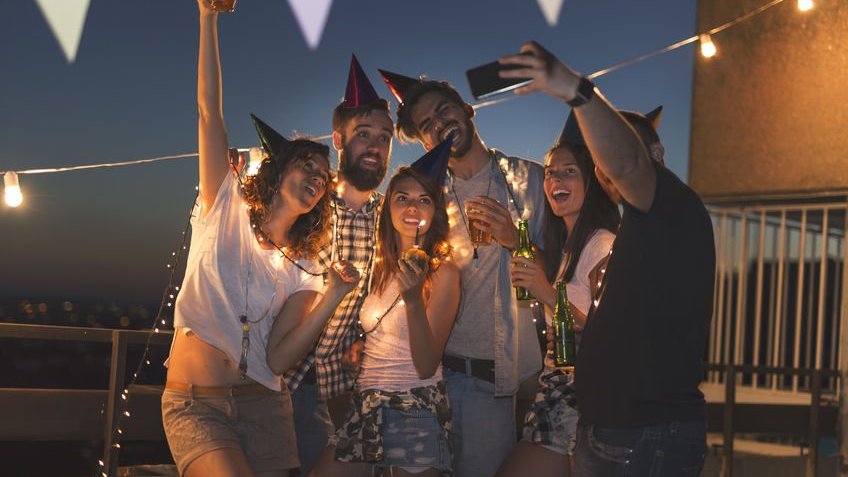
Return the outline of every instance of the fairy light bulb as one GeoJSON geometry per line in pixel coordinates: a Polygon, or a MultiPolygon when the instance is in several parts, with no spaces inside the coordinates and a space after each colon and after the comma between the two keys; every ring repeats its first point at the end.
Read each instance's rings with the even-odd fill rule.
{"type": "Polygon", "coordinates": [[[810,10],[814,7],[814,3],[813,0],[798,0],[797,2],[797,6],[800,11],[805,12],[810,10]]]}
{"type": "Polygon", "coordinates": [[[710,58],[716,55],[717,49],[711,38],[710,34],[701,34],[699,37],[701,53],[704,58],[710,58]]]}
{"type": "Polygon", "coordinates": [[[23,201],[23,197],[18,178],[17,173],[10,171],[5,173],[4,177],[5,201],[8,206],[15,208],[21,205],[23,201]]]}
{"type": "Polygon", "coordinates": [[[263,150],[259,147],[253,147],[248,150],[249,163],[246,171],[247,175],[255,175],[258,171],[262,162],[264,159],[264,155],[263,150]]]}

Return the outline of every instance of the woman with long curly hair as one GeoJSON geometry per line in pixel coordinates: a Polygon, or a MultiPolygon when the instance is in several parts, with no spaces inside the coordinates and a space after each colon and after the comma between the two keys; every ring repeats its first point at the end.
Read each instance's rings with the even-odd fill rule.
{"type": "Polygon", "coordinates": [[[199,138],[199,196],[192,218],[192,238],[185,277],[176,303],[174,324],[175,330],[162,405],[163,422],[170,449],[182,476],[285,476],[298,465],[290,396],[280,376],[307,353],[342,297],[356,286],[359,273],[345,262],[332,265],[326,286],[311,260],[328,239],[330,206],[325,193],[330,179],[327,146],[305,139],[287,140],[254,117],[266,157],[257,173],[241,184],[238,173],[230,168],[222,104],[221,71],[218,49],[217,14],[208,0],[197,0],[200,13],[200,38],[198,76],[199,138]]]}
{"type": "MultiPolygon", "coordinates": [[[[604,191],[595,175],[593,161],[587,148],[579,141],[568,142],[561,140],[546,155],[544,181],[543,185],[546,198],[543,226],[546,262],[542,265],[520,257],[513,258],[511,274],[513,285],[527,288],[544,308],[548,327],[556,299],[556,293],[552,283],[565,281],[571,310],[575,318],[575,330],[582,329],[620,220],[618,208],[604,191]]],[[[549,348],[545,360],[545,366],[539,378],[535,401],[526,415],[521,440],[502,464],[495,477],[517,477],[528,475],[553,477],[563,475],[563,469],[569,464],[574,445],[578,416],[572,384],[573,374],[554,366],[553,351],[549,348]]]]}
{"type": "Polygon", "coordinates": [[[377,247],[369,294],[360,310],[360,323],[365,336],[364,350],[349,413],[344,423],[333,437],[310,475],[324,477],[374,475],[373,471],[381,469],[400,476],[409,473],[430,477],[450,472],[450,410],[441,368],[441,358],[459,306],[459,270],[450,258],[450,248],[447,244],[448,220],[441,191],[436,180],[405,166],[395,174],[389,183],[378,221],[377,247]]]}

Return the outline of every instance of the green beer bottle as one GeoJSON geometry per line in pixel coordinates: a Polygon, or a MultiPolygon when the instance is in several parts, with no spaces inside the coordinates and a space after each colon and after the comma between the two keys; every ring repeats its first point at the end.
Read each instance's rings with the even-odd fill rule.
{"type": "MultiPolygon", "coordinates": [[[[515,257],[523,257],[532,261],[535,257],[530,240],[528,222],[522,219],[518,224],[519,238],[518,247],[514,250],[513,255],[515,257]]],[[[522,287],[515,287],[516,291],[516,296],[518,300],[532,300],[533,298],[529,290],[522,287]]]]}
{"type": "Polygon", "coordinates": [[[555,355],[555,365],[558,367],[573,367],[576,362],[576,354],[574,322],[574,317],[569,304],[567,295],[566,284],[563,280],[556,283],[556,302],[552,322],[552,326],[554,331],[555,355]]]}

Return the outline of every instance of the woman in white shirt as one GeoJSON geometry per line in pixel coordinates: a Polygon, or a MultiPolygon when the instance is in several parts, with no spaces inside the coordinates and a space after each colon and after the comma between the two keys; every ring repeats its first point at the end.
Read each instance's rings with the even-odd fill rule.
{"type": "MultiPolygon", "coordinates": [[[[595,175],[593,163],[587,147],[560,140],[546,155],[544,185],[547,200],[544,221],[545,264],[541,265],[520,257],[513,258],[511,273],[514,286],[526,287],[544,308],[546,321],[549,327],[556,296],[552,283],[565,280],[570,306],[575,318],[575,328],[579,331],[583,326],[613,242],[620,217],[619,210],[602,189],[595,175]]],[[[545,358],[545,366],[540,376],[535,402],[527,413],[521,440],[505,460],[496,475],[502,477],[541,476],[561,476],[573,450],[578,416],[572,383],[573,375],[555,367],[550,348],[545,358]]]]}
{"type": "Polygon", "coordinates": [[[329,179],[328,146],[304,139],[287,140],[254,116],[254,121],[267,156],[256,174],[245,179],[244,184],[229,163],[227,136],[222,110],[221,69],[218,50],[217,15],[207,0],[197,0],[200,13],[200,39],[198,73],[199,141],[199,194],[192,219],[192,237],[185,277],[176,303],[174,340],[169,358],[167,380],[162,400],[163,422],[171,451],[181,476],[285,476],[298,465],[290,397],[280,376],[307,353],[342,297],[356,285],[359,273],[346,263],[334,264],[325,293],[321,271],[310,261],[329,236],[330,203],[325,193],[329,179]]]}
{"type": "MultiPolygon", "coordinates": [[[[365,338],[364,352],[349,415],[330,442],[312,472],[314,476],[374,475],[373,471],[382,469],[399,476],[408,473],[429,477],[451,473],[450,410],[441,368],[441,358],[458,309],[460,297],[458,268],[450,259],[447,215],[438,182],[412,168],[400,168],[390,181],[378,221],[377,247],[369,294],[360,310],[360,322],[365,338]],[[408,251],[417,247],[419,257],[411,257],[408,251]]],[[[446,169],[448,147],[443,150],[446,169]]]]}

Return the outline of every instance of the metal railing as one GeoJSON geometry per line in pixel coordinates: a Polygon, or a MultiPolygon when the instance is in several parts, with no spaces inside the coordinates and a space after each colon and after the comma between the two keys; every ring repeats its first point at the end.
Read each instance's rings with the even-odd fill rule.
{"type": "MultiPolygon", "coordinates": [[[[846,202],[818,204],[770,205],[711,208],[716,242],[717,271],[715,281],[714,312],[709,334],[707,362],[714,363],[752,366],[734,376],[737,385],[796,393],[809,393],[812,385],[811,375],[800,373],[760,373],[757,367],[838,371],[840,326],[846,298],[843,293],[846,268],[846,202]]],[[[707,373],[707,383],[725,383],[728,377],[724,370],[714,369],[707,373]]],[[[838,397],[839,389],[835,376],[829,376],[821,389],[838,397]]]]}
{"type": "MultiPolygon", "coordinates": [[[[86,342],[91,343],[111,343],[111,352],[109,378],[109,386],[106,399],[106,410],[103,437],[104,446],[103,457],[104,469],[108,475],[116,475],[119,446],[114,445],[119,438],[117,424],[121,408],[119,399],[126,386],[127,345],[144,345],[148,343],[159,346],[169,346],[173,336],[173,331],[160,331],[156,333],[149,331],[116,330],[97,328],[81,328],[57,326],[0,323],[0,338],[7,338],[86,342]]],[[[69,416],[70,419],[84,419],[86,416],[69,416]]],[[[57,401],[62,396],[57,393],[57,401]]],[[[0,388],[0,393],[4,392],[4,388],[0,388]]],[[[91,420],[99,416],[90,416],[91,420]]]]}
{"type": "MultiPolygon", "coordinates": [[[[720,421],[719,425],[710,422],[710,426],[716,429],[720,428],[723,435],[722,455],[720,471],[720,477],[733,477],[734,437],[740,426],[738,421],[743,417],[740,411],[746,407],[736,402],[736,374],[786,375],[809,378],[811,385],[810,390],[811,400],[809,406],[798,406],[794,409],[785,408],[781,410],[782,419],[775,419],[773,414],[767,418],[768,424],[763,425],[762,418],[752,426],[760,430],[767,428],[771,432],[787,434],[803,435],[808,447],[805,463],[805,477],[815,477],[818,469],[819,447],[819,439],[823,436],[834,436],[836,429],[836,407],[831,404],[825,405],[822,399],[822,380],[827,379],[835,380],[839,378],[839,372],[814,369],[784,368],[730,364],[726,366],[722,365],[708,365],[706,369],[727,373],[728,378],[725,388],[725,399],[721,406],[721,414],[716,420],[720,421]],[[795,412],[798,408],[802,408],[802,413],[795,412]]],[[[749,405],[744,411],[748,420],[757,421],[756,409],[749,405]]],[[[749,421],[741,427],[752,425],[749,421]]]]}

